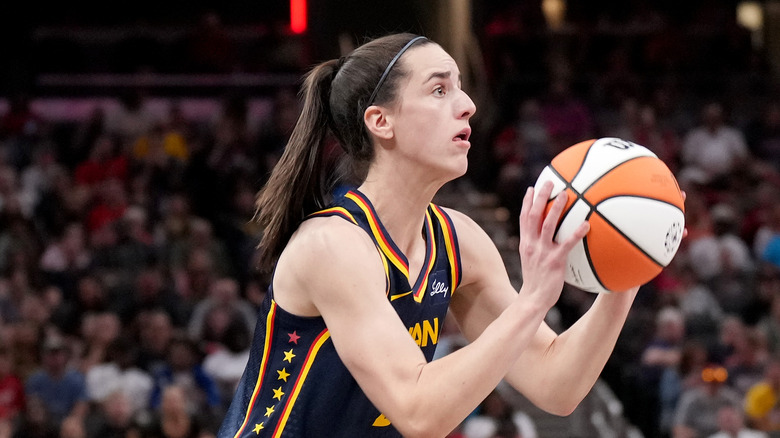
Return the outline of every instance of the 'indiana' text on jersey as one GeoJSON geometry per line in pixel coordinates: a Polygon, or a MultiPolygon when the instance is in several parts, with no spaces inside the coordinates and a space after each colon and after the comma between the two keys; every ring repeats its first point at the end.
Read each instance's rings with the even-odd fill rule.
{"type": "MultiPolygon", "coordinates": [[[[336,353],[328,330],[321,317],[301,317],[288,313],[277,305],[273,298],[273,290],[269,287],[269,293],[262,307],[255,332],[251,354],[245,371],[219,433],[219,438],[252,437],[296,438],[301,437],[401,437],[386,417],[380,413],[368,399],[336,353]]],[[[409,269],[407,260],[387,233],[369,200],[360,192],[352,190],[329,207],[310,216],[339,216],[363,228],[375,242],[385,268],[388,298],[428,361],[432,360],[451,297],[459,283],[461,276],[457,237],[450,218],[442,209],[432,203],[427,210],[424,227],[427,247],[425,263],[414,285],[409,284],[409,269]]]]}

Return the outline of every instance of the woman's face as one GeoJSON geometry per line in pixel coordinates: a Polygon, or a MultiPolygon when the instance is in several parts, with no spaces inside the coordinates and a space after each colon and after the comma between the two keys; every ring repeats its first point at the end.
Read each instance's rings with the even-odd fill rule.
{"type": "Polygon", "coordinates": [[[456,63],[451,56],[435,43],[410,49],[402,56],[402,66],[408,73],[407,78],[400,83],[399,98],[394,106],[390,108],[387,116],[393,127],[393,147],[398,149],[399,154],[410,161],[425,164],[426,174],[436,179],[453,179],[463,175],[467,169],[467,153],[470,147],[469,137],[471,133],[469,120],[476,110],[474,103],[461,88],[460,72],[456,63]]]}

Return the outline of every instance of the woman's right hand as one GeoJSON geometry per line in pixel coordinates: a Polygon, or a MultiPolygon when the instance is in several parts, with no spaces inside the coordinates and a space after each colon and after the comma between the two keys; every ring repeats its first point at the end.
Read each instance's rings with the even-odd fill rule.
{"type": "Polygon", "coordinates": [[[529,297],[538,300],[538,304],[547,309],[551,308],[559,298],[563,286],[568,254],[573,248],[590,230],[588,221],[584,222],[564,241],[559,243],[554,241],[555,231],[567,199],[566,190],[557,195],[549,211],[545,214],[546,205],[553,189],[553,183],[548,181],[536,192],[533,187],[529,187],[524,197],[520,215],[520,237],[519,250],[521,261],[524,293],[529,297]]]}

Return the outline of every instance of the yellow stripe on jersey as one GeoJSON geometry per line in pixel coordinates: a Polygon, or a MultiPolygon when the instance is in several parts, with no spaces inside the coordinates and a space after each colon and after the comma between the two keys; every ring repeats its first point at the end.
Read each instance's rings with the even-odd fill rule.
{"type": "Polygon", "coordinates": [[[416,302],[420,303],[424,297],[427,286],[430,273],[436,260],[436,246],[435,237],[433,234],[433,230],[432,219],[429,213],[426,210],[426,218],[428,234],[427,238],[428,242],[427,242],[430,247],[430,252],[427,265],[424,267],[424,271],[422,272],[423,278],[413,296],[416,302]]]}
{"type": "Polygon", "coordinates": [[[393,301],[397,299],[401,298],[408,295],[412,293],[412,291],[408,291],[408,292],[397,294],[392,295],[390,296],[390,300],[393,301]]]}
{"type": "Polygon", "coordinates": [[[349,211],[342,207],[333,207],[322,210],[318,211],[308,216],[312,217],[321,216],[325,216],[331,214],[336,214],[341,215],[348,219],[352,222],[357,225],[357,221],[356,220],[349,211]]]}
{"type": "Polygon", "coordinates": [[[389,294],[390,290],[390,271],[386,256],[384,254],[381,250],[378,250],[380,258],[382,262],[386,278],[386,296],[389,294]]]}
{"type": "Polygon", "coordinates": [[[452,291],[451,294],[454,294],[459,282],[460,268],[457,262],[457,258],[455,253],[454,230],[450,221],[446,219],[438,206],[432,204],[432,208],[440,223],[445,237],[445,246],[447,253],[451,270],[452,291]]]}
{"type": "Polygon", "coordinates": [[[266,324],[265,343],[264,343],[262,359],[257,380],[247,409],[245,418],[241,426],[234,436],[234,438],[239,437],[245,428],[249,419],[256,400],[259,393],[261,384],[264,380],[264,376],[268,362],[270,348],[273,337],[273,330],[277,305],[274,300],[271,300],[270,308],[267,317],[266,324]]]}
{"type": "Polygon", "coordinates": [[[406,277],[408,280],[409,276],[409,272],[408,267],[405,262],[401,259],[389,245],[385,237],[379,227],[378,221],[369,207],[363,200],[352,192],[348,192],[345,196],[353,201],[364,212],[372,232],[378,244],[391,263],[397,267],[406,277]]]}

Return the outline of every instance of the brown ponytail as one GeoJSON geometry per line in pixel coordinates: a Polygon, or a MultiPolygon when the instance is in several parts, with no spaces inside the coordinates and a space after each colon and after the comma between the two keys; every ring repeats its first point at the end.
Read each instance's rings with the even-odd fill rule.
{"type": "Polygon", "coordinates": [[[323,193],[322,180],[319,174],[322,161],[323,144],[328,128],[328,105],[327,98],[332,80],[338,61],[332,60],[318,65],[306,75],[302,88],[303,108],[282,156],[272,172],[266,185],[260,192],[257,199],[257,220],[264,230],[264,235],[260,250],[260,265],[269,268],[304,216],[315,209],[323,207],[327,202],[327,193],[323,193]]]}
{"type": "MultiPolygon", "coordinates": [[[[386,72],[386,68],[400,50],[416,36],[411,34],[395,34],[376,39],[357,48],[345,58],[327,61],[317,65],[305,76],[301,92],[303,108],[283,154],[257,198],[255,218],[265,231],[260,247],[260,269],[270,270],[294,231],[306,215],[324,207],[330,202],[333,179],[327,172],[331,169],[325,161],[325,144],[328,134],[332,133],[346,153],[345,160],[336,166],[347,174],[340,176],[341,180],[359,184],[364,178],[373,155],[373,142],[363,121],[363,113],[382,76],[386,76],[372,104],[381,105],[393,101],[396,97],[399,79],[406,75],[402,60],[386,72]]],[[[422,39],[414,45],[429,44],[428,40],[422,39]]]]}

